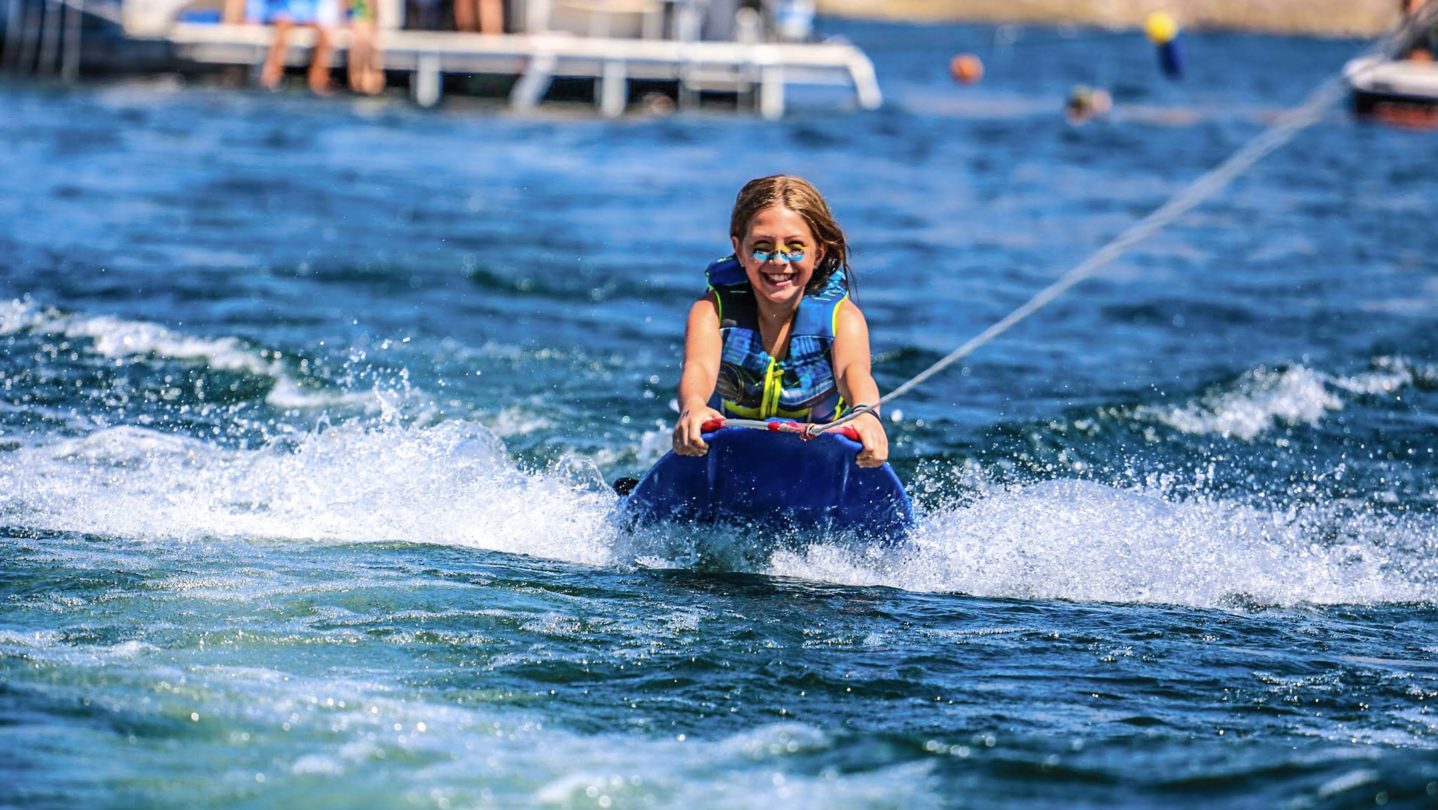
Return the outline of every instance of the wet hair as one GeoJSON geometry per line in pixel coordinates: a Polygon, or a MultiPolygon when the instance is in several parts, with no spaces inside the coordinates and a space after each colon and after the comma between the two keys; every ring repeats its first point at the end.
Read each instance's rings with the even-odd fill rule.
{"type": "Polygon", "coordinates": [[[849,251],[843,231],[832,215],[826,202],[815,186],[801,177],[781,174],[751,180],[740,191],[736,199],[731,217],[731,236],[741,241],[745,238],[751,221],[761,210],[778,205],[798,213],[806,222],[818,243],[824,247],[824,257],[817,267],[805,291],[813,293],[823,288],[836,271],[843,269],[852,291],[854,280],[847,261],[849,251]]]}

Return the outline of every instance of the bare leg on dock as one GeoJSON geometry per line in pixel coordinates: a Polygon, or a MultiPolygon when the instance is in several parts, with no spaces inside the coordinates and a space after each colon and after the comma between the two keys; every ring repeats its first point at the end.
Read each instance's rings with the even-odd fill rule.
{"type": "Polygon", "coordinates": [[[454,5],[456,30],[470,32],[478,31],[488,34],[503,34],[503,0],[455,0],[454,5]]]}
{"type": "Polygon", "coordinates": [[[502,0],[478,0],[480,29],[484,34],[502,34],[504,29],[502,0]]]}
{"type": "Polygon", "coordinates": [[[308,83],[311,90],[318,95],[328,95],[332,92],[331,87],[330,71],[333,48],[332,31],[324,25],[315,25],[316,41],[311,64],[308,73],[308,83]]]}
{"type": "MultiPolygon", "coordinates": [[[[312,59],[308,72],[308,82],[311,90],[320,95],[330,95],[330,71],[333,46],[331,29],[324,25],[313,25],[316,33],[312,59]]],[[[281,18],[274,22],[274,39],[261,71],[260,82],[266,89],[276,89],[283,78],[289,36],[296,24],[291,20],[281,18]]]]}
{"type": "Polygon", "coordinates": [[[383,55],[378,44],[378,31],[373,21],[365,20],[356,20],[351,22],[351,40],[347,58],[349,83],[352,91],[368,95],[376,95],[383,91],[385,83],[385,77],[383,69],[383,55]]]}
{"type": "Polygon", "coordinates": [[[285,56],[289,34],[294,25],[287,19],[281,19],[274,22],[274,37],[261,71],[260,78],[261,85],[268,89],[276,89],[283,77],[285,56]]]}

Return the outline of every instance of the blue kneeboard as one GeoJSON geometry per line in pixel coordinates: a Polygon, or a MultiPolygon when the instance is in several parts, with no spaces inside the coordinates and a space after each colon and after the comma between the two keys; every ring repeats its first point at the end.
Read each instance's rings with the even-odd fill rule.
{"type": "Polygon", "coordinates": [[[668,452],[641,480],[620,506],[622,517],[632,525],[672,522],[743,525],[774,529],[811,529],[846,531],[898,541],[913,524],[912,505],[899,480],[888,464],[870,470],[858,467],[854,460],[862,445],[837,433],[825,433],[807,442],[795,434],[725,426],[703,436],[710,449],[704,457],[687,457],[668,452]]]}

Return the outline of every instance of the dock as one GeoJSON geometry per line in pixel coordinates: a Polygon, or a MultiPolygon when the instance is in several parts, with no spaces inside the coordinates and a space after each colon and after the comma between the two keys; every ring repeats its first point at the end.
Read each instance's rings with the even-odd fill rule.
{"type": "MultiPolygon", "coordinates": [[[[515,110],[530,110],[541,104],[557,79],[593,81],[593,101],[600,114],[615,118],[627,110],[635,83],[658,84],[680,109],[695,106],[704,95],[728,95],[768,119],[784,115],[790,88],[800,84],[847,87],[857,108],[878,109],[883,100],[872,62],[857,46],[841,41],[767,41],[756,12],[748,11],[728,40],[700,38],[693,9],[703,5],[694,0],[531,0],[518,33],[467,33],[382,27],[380,34],[386,73],[406,75],[414,101],[426,107],[440,103],[448,76],[493,76],[502,80],[489,86],[508,87],[508,101],[515,110]],[[643,26],[610,25],[624,10],[645,9],[643,26]],[[576,23],[575,9],[585,10],[589,24],[576,23]]],[[[183,69],[198,72],[232,65],[257,69],[272,44],[274,28],[260,24],[192,20],[194,9],[212,8],[220,0],[0,0],[0,72],[77,81],[83,66],[125,72],[183,69]]],[[[308,65],[315,40],[314,30],[301,27],[292,32],[286,59],[290,66],[308,65]]],[[[349,32],[342,27],[332,31],[335,68],[344,67],[349,43],[349,32]]],[[[396,10],[402,0],[375,0],[396,10]]]]}
{"type": "MultiPolygon", "coordinates": [[[[862,51],[848,43],[742,43],[594,37],[563,33],[487,34],[393,30],[384,32],[383,46],[386,71],[410,72],[414,100],[426,107],[439,102],[445,74],[475,74],[517,77],[508,100],[515,109],[530,109],[540,103],[555,78],[593,79],[596,104],[603,116],[620,116],[626,108],[631,80],[676,82],[679,106],[703,91],[753,93],[757,112],[768,119],[784,115],[787,85],[796,84],[851,86],[858,107],[871,110],[881,106],[882,97],[872,63],[862,51]]],[[[206,65],[256,65],[262,60],[273,35],[267,25],[176,24],[164,37],[183,60],[206,65]]],[[[300,29],[294,33],[288,59],[292,65],[307,65],[314,32],[300,29]]],[[[342,64],[347,38],[342,30],[336,34],[337,63],[342,64]]]]}

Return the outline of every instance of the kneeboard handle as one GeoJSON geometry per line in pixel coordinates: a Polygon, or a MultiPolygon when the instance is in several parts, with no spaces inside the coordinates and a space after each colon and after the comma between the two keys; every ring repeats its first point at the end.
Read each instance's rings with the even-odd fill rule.
{"type": "MultiPolygon", "coordinates": [[[[705,421],[701,427],[701,431],[705,433],[711,433],[726,427],[757,427],[757,424],[751,424],[749,420],[728,420],[719,418],[705,421]]],[[[771,432],[795,433],[805,435],[805,425],[791,420],[771,420],[763,424],[765,429],[771,432]]],[[[844,436],[854,441],[861,441],[859,434],[854,428],[845,425],[829,432],[844,436]]]]}

